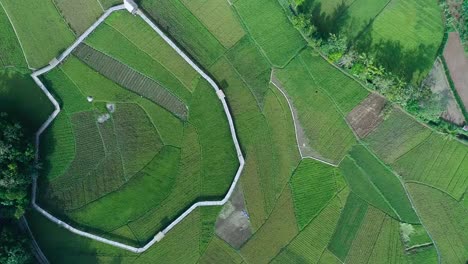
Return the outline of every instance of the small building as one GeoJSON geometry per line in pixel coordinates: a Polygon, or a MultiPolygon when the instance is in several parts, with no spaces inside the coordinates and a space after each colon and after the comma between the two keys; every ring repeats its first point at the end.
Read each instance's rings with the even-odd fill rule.
{"type": "Polygon", "coordinates": [[[124,6],[130,13],[134,14],[136,13],[138,9],[138,5],[132,0],[124,0],[124,6]]]}
{"type": "Polygon", "coordinates": [[[87,100],[89,103],[93,102],[94,98],[91,96],[87,96],[87,100]]]}
{"type": "Polygon", "coordinates": [[[468,125],[465,125],[463,128],[464,131],[468,131],[468,125]]]}

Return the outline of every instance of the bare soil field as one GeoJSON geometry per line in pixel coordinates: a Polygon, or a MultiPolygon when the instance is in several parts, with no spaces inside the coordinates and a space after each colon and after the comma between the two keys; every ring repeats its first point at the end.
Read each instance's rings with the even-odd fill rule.
{"type": "Polygon", "coordinates": [[[445,109],[441,116],[445,120],[458,125],[462,125],[465,123],[465,119],[459,106],[450,88],[449,83],[447,79],[443,65],[440,59],[437,59],[426,81],[430,88],[433,93],[437,95],[438,99],[445,109]]]}
{"type": "Polygon", "coordinates": [[[362,138],[366,136],[371,132],[382,122],[383,118],[383,110],[386,104],[385,98],[375,93],[372,93],[362,102],[357,106],[347,115],[346,119],[352,128],[359,137],[362,138]]]}
{"type": "Polygon", "coordinates": [[[458,94],[463,102],[465,109],[468,109],[468,60],[465,56],[464,50],[459,37],[458,33],[450,32],[446,46],[443,54],[447,64],[451,77],[453,81],[458,94]]]}
{"type": "Polygon", "coordinates": [[[216,227],[216,234],[222,239],[235,248],[238,249],[252,236],[251,224],[249,218],[245,205],[243,193],[242,188],[238,185],[232,195],[230,199],[223,208],[216,222],[215,229],[216,227]]]}

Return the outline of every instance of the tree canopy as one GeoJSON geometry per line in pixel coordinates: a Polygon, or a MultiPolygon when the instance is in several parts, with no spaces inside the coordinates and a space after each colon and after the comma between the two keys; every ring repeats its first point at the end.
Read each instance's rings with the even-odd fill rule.
{"type": "Polygon", "coordinates": [[[15,224],[9,221],[0,222],[0,263],[5,264],[21,264],[32,263],[33,259],[27,245],[27,241],[23,234],[20,232],[15,224]]]}
{"type": "Polygon", "coordinates": [[[29,186],[31,183],[31,175],[33,167],[34,155],[34,151],[29,139],[26,138],[19,123],[12,122],[5,113],[0,113],[0,218],[18,218],[22,216],[29,202],[28,195],[29,186]]]}

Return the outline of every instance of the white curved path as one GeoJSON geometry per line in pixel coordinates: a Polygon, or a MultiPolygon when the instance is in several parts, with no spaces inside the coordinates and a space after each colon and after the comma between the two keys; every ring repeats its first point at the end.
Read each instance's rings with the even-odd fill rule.
{"type": "MultiPolygon", "coordinates": [[[[137,10],[135,14],[141,17],[158,34],[195,70],[212,86],[221,102],[223,106],[229,125],[231,134],[236,150],[240,166],[237,171],[233,181],[225,197],[220,201],[206,201],[198,202],[194,204],[163,230],[156,234],[152,240],[142,247],[138,248],[104,238],[75,228],[52,215],[39,206],[36,202],[37,186],[37,174],[33,175],[32,196],[32,204],[33,208],[53,222],[75,234],[123,249],[136,253],[142,253],[159,241],[173,228],[198,207],[207,206],[220,206],[225,204],[232,194],[244,167],[245,162],[239,144],[235,130],[234,123],[227,104],[224,93],[219,88],[217,84],[204,72],[169,38],[141,11],[137,10]]],[[[31,74],[32,78],[47,96],[54,106],[55,110],[47,120],[40,128],[36,134],[35,142],[36,146],[36,152],[35,157],[37,163],[39,159],[39,141],[41,134],[45,131],[60,112],[60,107],[58,103],[42,82],[40,81],[39,76],[48,72],[53,69],[66,59],[75,48],[82,42],[112,13],[116,11],[126,9],[123,4],[109,9],[87,30],[63,53],[57,58],[51,61],[49,65],[31,74]]]]}

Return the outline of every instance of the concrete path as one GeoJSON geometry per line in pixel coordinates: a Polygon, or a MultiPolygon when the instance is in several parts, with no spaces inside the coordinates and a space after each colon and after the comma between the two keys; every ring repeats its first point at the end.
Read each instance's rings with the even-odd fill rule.
{"type": "MultiPolygon", "coordinates": [[[[243,170],[245,162],[240,147],[237,137],[232,117],[227,104],[224,93],[219,88],[217,84],[204,72],[169,38],[142,12],[139,9],[135,14],[139,16],[160,36],[195,70],[212,86],[221,102],[223,106],[229,125],[231,134],[236,150],[240,166],[237,171],[233,181],[225,197],[220,201],[204,201],[195,203],[162,231],[156,234],[152,240],[142,247],[138,248],[134,247],[98,236],[75,228],[55,217],[43,209],[36,203],[37,187],[37,174],[33,175],[32,198],[32,202],[33,208],[51,221],[75,234],[85,237],[113,246],[136,253],[142,253],[159,241],[173,228],[198,207],[207,206],[221,206],[225,204],[231,196],[243,170]]],[[[50,125],[60,112],[60,106],[53,96],[39,78],[39,76],[48,72],[53,69],[66,59],[77,46],[82,42],[113,12],[125,9],[123,4],[109,9],[87,30],[63,53],[59,57],[52,60],[49,65],[31,74],[32,78],[47,96],[54,106],[55,110],[47,120],[40,128],[36,134],[36,152],[35,157],[37,163],[39,160],[39,152],[40,136],[50,125]]]]}

